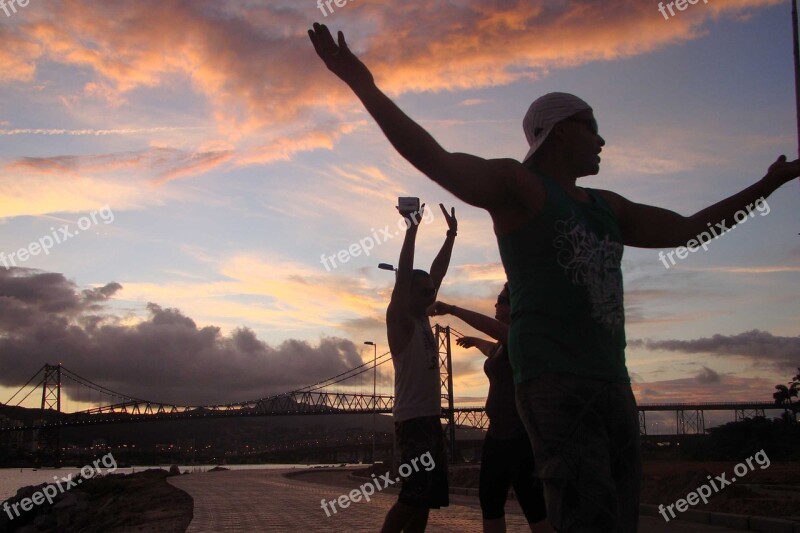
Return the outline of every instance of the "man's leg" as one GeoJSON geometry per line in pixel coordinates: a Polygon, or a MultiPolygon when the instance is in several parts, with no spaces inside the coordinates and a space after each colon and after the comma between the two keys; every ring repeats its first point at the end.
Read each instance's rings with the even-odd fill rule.
{"type": "Polygon", "coordinates": [[[509,450],[503,449],[502,443],[495,441],[488,433],[485,437],[482,449],[479,478],[479,500],[482,512],[484,533],[506,533],[506,525],[504,509],[506,503],[508,491],[511,484],[511,474],[506,467],[504,460],[508,461],[507,455],[509,450]]]}
{"type": "Polygon", "coordinates": [[[609,383],[580,378],[570,374],[551,374],[541,378],[526,381],[516,386],[518,412],[528,431],[534,451],[537,472],[544,485],[548,519],[556,530],[565,533],[609,533],[617,530],[617,495],[611,469],[610,444],[606,428],[606,408],[603,392],[609,383]]]}
{"type": "Polygon", "coordinates": [[[398,501],[392,507],[387,514],[382,528],[381,533],[424,532],[428,518],[429,510],[410,506],[398,501]]]}
{"type": "Polygon", "coordinates": [[[509,453],[512,463],[512,468],[515,473],[512,482],[517,501],[525,516],[532,533],[550,533],[554,532],[547,518],[546,506],[542,482],[535,476],[535,464],[534,455],[530,441],[525,434],[524,438],[513,438],[513,450],[509,453]]]}
{"type": "Polygon", "coordinates": [[[423,533],[425,532],[429,515],[429,509],[416,509],[410,520],[407,522],[403,532],[406,533],[423,533]]]}
{"type": "Polygon", "coordinates": [[[395,433],[400,454],[400,472],[403,472],[402,466],[406,464],[411,471],[409,476],[402,479],[402,486],[397,502],[387,515],[382,533],[401,531],[424,531],[428,519],[429,509],[443,507],[449,505],[449,494],[447,476],[447,459],[444,444],[444,436],[439,416],[417,418],[395,423],[395,433]],[[423,455],[433,458],[432,468],[415,468],[411,466],[416,459],[418,465],[423,455]]]}
{"type": "Polygon", "coordinates": [[[616,384],[608,389],[609,401],[609,428],[612,474],[616,487],[618,498],[619,531],[636,532],[638,526],[639,504],[642,470],[638,411],[630,385],[616,384]]]}

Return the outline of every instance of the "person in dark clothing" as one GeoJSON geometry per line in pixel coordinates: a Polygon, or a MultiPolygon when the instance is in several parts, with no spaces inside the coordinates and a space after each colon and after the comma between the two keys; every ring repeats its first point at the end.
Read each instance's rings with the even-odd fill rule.
{"type": "Polygon", "coordinates": [[[489,391],[486,402],[486,413],[490,421],[482,450],[479,489],[479,496],[483,518],[483,529],[485,533],[506,532],[504,509],[510,485],[514,487],[516,497],[533,533],[547,533],[554,532],[546,518],[546,510],[542,483],[535,476],[534,455],[528,435],[516,409],[513,374],[506,348],[510,318],[510,302],[507,282],[496,300],[494,318],[439,301],[434,304],[428,312],[432,315],[453,315],[496,340],[492,341],[475,337],[461,337],[456,341],[458,345],[467,348],[478,348],[487,358],[484,364],[484,370],[489,380],[489,391]]]}

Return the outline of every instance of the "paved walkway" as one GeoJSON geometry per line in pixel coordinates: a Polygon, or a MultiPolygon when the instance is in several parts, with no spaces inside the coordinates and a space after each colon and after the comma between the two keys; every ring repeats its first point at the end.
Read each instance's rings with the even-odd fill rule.
{"type": "MultiPolygon", "coordinates": [[[[396,491],[387,489],[372,496],[370,502],[353,503],[328,517],[321,507],[321,500],[331,501],[359,486],[361,482],[349,480],[345,468],[332,471],[313,471],[290,477],[281,474],[298,470],[240,470],[200,473],[168,478],[169,483],[187,492],[194,499],[194,517],[187,531],[192,532],[246,531],[251,532],[378,532],[387,511],[396,500],[396,491]]],[[[477,498],[451,494],[451,503],[449,507],[431,512],[427,531],[431,533],[478,533],[482,531],[480,510],[477,498]]],[[[640,532],[653,533],[733,532],[739,530],[680,521],[665,523],[660,517],[641,517],[640,532]]],[[[529,531],[517,503],[511,500],[506,506],[508,533],[529,531]]]]}

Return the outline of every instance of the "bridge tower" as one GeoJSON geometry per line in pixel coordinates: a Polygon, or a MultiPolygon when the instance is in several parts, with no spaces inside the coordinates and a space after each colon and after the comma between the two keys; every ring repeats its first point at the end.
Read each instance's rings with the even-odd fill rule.
{"type": "Polygon", "coordinates": [[[45,364],[43,368],[42,395],[41,407],[43,417],[46,411],[55,411],[55,425],[48,419],[47,426],[39,430],[38,439],[38,450],[39,456],[53,456],[54,466],[60,466],[62,462],[60,440],[60,428],[61,406],[62,364],[56,365],[45,364]]]}
{"type": "Polygon", "coordinates": [[[44,374],[41,407],[42,410],[55,409],[60,415],[61,411],[61,373],[62,367],[60,363],[56,365],[45,364],[43,370],[44,374]]]}
{"type": "Polygon", "coordinates": [[[765,417],[764,409],[756,407],[757,408],[750,409],[746,408],[736,409],[735,414],[735,421],[738,422],[744,421],[746,419],[750,418],[765,417]]]}
{"type": "Polygon", "coordinates": [[[676,421],[677,435],[705,435],[705,428],[704,411],[701,409],[695,409],[694,416],[690,415],[690,411],[680,409],[676,411],[676,421]]]}
{"type": "Polygon", "coordinates": [[[456,462],[455,428],[456,430],[453,391],[452,364],[450,334],[450,326],[442,326],[437,323],[434,328],[437,341],[439,356],[440,378],[442,394],[442,398],[446,403],[446,407],[443,408],[443,417],[446,421],[445,433],[449,441],[449,454],[451,463],[456,462]]]}

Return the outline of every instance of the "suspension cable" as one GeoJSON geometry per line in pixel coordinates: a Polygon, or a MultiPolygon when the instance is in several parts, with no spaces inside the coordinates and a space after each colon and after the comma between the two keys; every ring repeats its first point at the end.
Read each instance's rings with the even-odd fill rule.
{"type": "Polygon", "coordinates": [[[27,395],[18,402],[15,407],[18,406],[28,398],[33,392],[37,390],[37,388],[45,382],[45,378],[43,376],[42,378],[37,385],[32,388],[31,389],[27,395]]]}
{"type": "Polygon", "coordinates": [[[34,380],[45,367],[47,365],[43,365],[28,381],[26,384],[25,384],[18,390],[14,394],[5,404],[8,405],[20,391],[22,391],[30,382],[34,380]]]}

